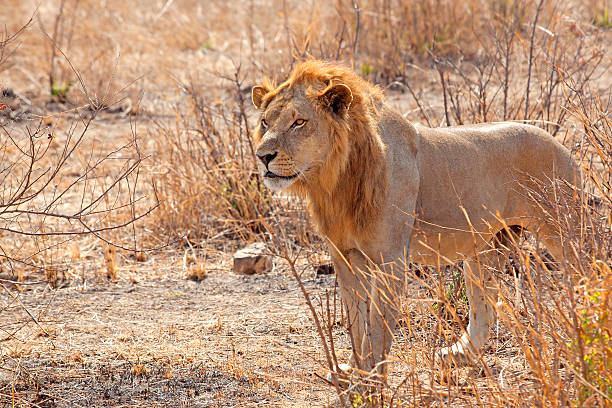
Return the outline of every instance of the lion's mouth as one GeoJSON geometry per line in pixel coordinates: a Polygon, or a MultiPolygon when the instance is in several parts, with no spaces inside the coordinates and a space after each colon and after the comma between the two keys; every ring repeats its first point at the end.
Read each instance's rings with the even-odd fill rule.
{"type": "Polygon", "coordinates": [[[293,175],[288,176],[284,176],[276,174],[270,171],[267,171],[264,175],[264,177],[269,178],[289,179],[292,179],[298,176],[298,174],[297,173],[293,175]]]}

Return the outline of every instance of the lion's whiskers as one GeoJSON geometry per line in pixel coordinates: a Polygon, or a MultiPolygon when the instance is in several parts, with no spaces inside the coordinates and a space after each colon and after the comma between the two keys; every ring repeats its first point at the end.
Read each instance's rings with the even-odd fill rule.
{"type": "Polygon", "coordinates": [[[297,176],[297,178],[304,182],[306,182],[306,176],[303,171],[296,166],[295,163],[292,163],[291,165],[292,169],[297,176]]]}

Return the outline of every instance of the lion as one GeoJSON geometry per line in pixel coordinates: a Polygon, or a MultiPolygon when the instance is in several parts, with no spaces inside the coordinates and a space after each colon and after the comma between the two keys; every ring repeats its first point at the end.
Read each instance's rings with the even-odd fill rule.
{"type": "Polygon", "coordinates": [[[527,196],[544,181],[560,180],[566,186],[580,186],[580,169],[568,150],[544,130],[531,125],[507,122],[434,128],[414,125],[387,104],[381,89],[363,79],[346,67],[310,59],[296,66],[286,81],[278,86],[267,80],[252,89],[252,100],[259,113],[259,122],[254,132],[254,146],[263,183],[271,190],[291,193],[306,199],[308,210],[318,231],[327,238],[348,320],[348,327],[354,346],[348,365],[341,364],[340,370],[355,368],[384,375],[386,357],[391,347],[398,311],[389,299],[397,299],[405,289],[406,267],[410,261],[434,266],[462,262],[469,304],[469,325],[457,342],[440,350],[436,356],[442,362],[461,364],[474,360],[488,339],[490,326],[495,320],[496,285],[492,283],[491,267],[502,271],[508,255],[499,238],[517,228],[537,232],[540,239],[557,262],[568,256],[561,247],[558,227],[546,218],[545,210],[527,196]]]}

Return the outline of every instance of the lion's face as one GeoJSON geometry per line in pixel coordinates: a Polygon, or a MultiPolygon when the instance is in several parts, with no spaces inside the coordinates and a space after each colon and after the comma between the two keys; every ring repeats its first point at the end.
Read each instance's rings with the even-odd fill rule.
{"type": "MultiPolygon", "coordinates": [[[[258,127],[255,132],[255,146],[259,170],[267,187],[277,191],[285,189],[297,183],[306,183],[318,175],[327,161],[334,147],[334,142],[330,134],[329,116],[327,109],[336,110],[336,114],[345,113],[339,111],[348,108],[346,101],[335,100],[336,106],[330,106],[328,99],[322,97],[326,94],[320,92],[312,95],[303,87],[296,86],[282,90],[267,100],[265,99],[270,90],[262,87],[254,87],[253,92],[253,102],[261,111],[258,127]]],[[[321,92],[342,86],[345,96],[350,94],[350,90],[345,85],[337,85],[321,92]]]]}

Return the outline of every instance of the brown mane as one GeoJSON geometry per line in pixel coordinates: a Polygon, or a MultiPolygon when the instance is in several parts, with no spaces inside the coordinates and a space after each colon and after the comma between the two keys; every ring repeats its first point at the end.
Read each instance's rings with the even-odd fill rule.
{"type": "Polygon", "coordinates": [[[309,210],[319,231],[324,234],[341,250],[353,247],[355,243],[371,237],[386,198],[387,180],[384,145],[381,140],[376,119],[383,102],[383,92],[376,86],[370,84],[355,74],[350,69],[318,61],[312,60],[298,64],[287,80],[278,87],[274,87],[272,81],[263,81],[268,91],[263,100],[264,110],[273,98],[285,89],[289,90],[294,87],[303,87],[316,108],[329,123],[334,144],[334,149],[328,161],[324,164],[317,180],[296,183],[290,188],[292,192],[307,198],[309,210]],[[353,98],[348,111],[341,115],[324,108],[317,98],[334,84],[344,84],[350,88],[353,98]]]}

